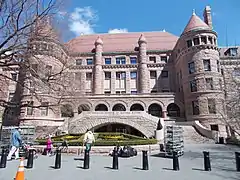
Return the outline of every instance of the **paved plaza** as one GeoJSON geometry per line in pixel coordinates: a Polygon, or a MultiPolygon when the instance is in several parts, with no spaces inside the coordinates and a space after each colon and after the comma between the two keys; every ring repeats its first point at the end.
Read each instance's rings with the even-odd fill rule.
{"type": "MultiPolygon", "coordinates": [[[[236,172],[235,157],[234,151],[240,151],[240,148],[234,146],[218,145],[185,145],[185,154],[179,159],[180,163],[180,171],[172,171],[172,160],[170,159],[159,157],[156,152],[152,152],[149,158],[149,170],[145,171],[141,170],[142,157],[140,152],[137,157],[134,157],[125,159],[119,158],[119,170],[111,170],[112,162],[112,158],[107,156],[99,155],[92,155],[91,158],[90,169],[86,170],[82,169],[83,163],[82,159],[74,160],[77,157],[73,155],[62,155],[62,168],[58,170],[51,168],[54,165],[55,157],[38,156],[40,157],[34,161],[34,169],[25,169],[25,180],[80,180],[78,179],[86,180],[145,180],[155,180],[159,179],[164,180],[234,180],[240,180],[240,172],[236,172]],[[212,172],[207,172],[203,171],[203,158],[202,151],[206,150],[210,152],[212,167],[212,172]]],[[[20,161],[9,161],[6,169],[0,169],[0,180],[13,180],[17,170],[20,161]]]]}

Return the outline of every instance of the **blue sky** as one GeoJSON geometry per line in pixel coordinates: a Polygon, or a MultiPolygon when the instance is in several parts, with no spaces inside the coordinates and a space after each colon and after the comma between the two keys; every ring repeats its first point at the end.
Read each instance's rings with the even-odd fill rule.
{"type": "Polygon", "coordinates": [[[164,29],[168,32],[179,36],[183,30],[192,14],[192,10],[195,9],[197,15],[202,18],[203,10],[206,5],[210,5],[212,9],[213,26],[215,31],[217,31],[219,37],[218,42],[220,46],[233,45],[240,45],[240,0],[160,0],[123,0],[119,1],[115,0],[71,0],[65,7],[62,13],[69,32],[66,35],[64,39],[68,40],[82,34],[105,33],[131,32],[150,31],[161,31],[164,29]]]}

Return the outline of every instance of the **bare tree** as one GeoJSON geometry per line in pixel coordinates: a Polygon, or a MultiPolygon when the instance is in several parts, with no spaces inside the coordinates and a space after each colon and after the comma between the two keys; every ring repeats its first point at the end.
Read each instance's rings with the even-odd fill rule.
{"type": "Polygon", "coordinates": [[[4,114],[6,114],[16,118],[21,112],[21,108],[24,107],[40,108],[46,106],[53,107],[59,104],[63,96],[65,96],[71,89],[69,85],[71,81],[68,71],[69,65],[68,50],[59,43],[58,35],[51,25],[51,20],[53,22],[62,4],[60,0],[0,0],[0,80],[1,84],[0,89],[0,105],[5,110],[4,114]],[[15,93],[9,98],[8,90],[12,83],[15,87],[15,93]],[[50,104],[41,103],[50,98],[50,104]],[[52,62],[46,57],[53,57],[55,62],[52,62]],[[32,100],[39,102],[32,105],[32,100]]]}

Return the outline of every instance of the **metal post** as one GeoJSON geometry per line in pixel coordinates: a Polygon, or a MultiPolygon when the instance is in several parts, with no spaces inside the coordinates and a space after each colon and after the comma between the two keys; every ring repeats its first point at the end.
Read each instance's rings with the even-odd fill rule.
{"type": "Polygon", "coordinates": [[[113,153],[113,160],[112,169],[118,169],[118,152],[116,148],[114,148],[113,153]]]}
{"type": "Polygon", "coordinates": [[[204,170],[207,171],[211,171],[211,166],[209,152],[205,151],[203,151],[204,157],[204,170]]]}
{"type": "Polygon", "coordinates": [[[175,151],[173,151],[173,170],[178,171],[179,171],[179,166],[178,153],[175,151]]]}
{"type": "Polygon", "coordinates": [[[144,170],[148,170],[149,169],[148,162],[148,157],[147,152],[148,151],[144,150],[142,152],[142,169],[144,170]]]}
{"type": "Polygon", "coordinates": [[[56,152],[55,165],[55,169],[60,169],[61,167],[61,150],[57,149],[56,152]]]}
{"type": "Polygon", "coordinates": [[[34,150],[33,149],[29,149],[28,156],[27,164],[26,168],[33,168],[33,164],[34,150]]]}
{"type": "Polygon", "coordinates": [[[1,159],[0,164],[0,168],[6,168],[7,158],[7,153],[8,155],[7,150],[4,146],[2,149],[1,159]]]}
{"type": "Polygon", "coordinates": [[[87,150],[85,150],[84,159],[84,167],[82,168],[87,169],[89,169],[89,162],[90,160],[89,155],[89,151],[87,150]]]}
{"type": "Polygon", "coordinates": [[[240,152],[235,152],[236,168],[236,169],[239,173],[240,171],[240,152]]]}

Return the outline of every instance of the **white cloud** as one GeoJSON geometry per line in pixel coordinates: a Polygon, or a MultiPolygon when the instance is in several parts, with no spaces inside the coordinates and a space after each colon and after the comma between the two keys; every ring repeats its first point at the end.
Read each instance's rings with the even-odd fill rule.
{"type": "Polygon", "coordinates": [[[94,28],[93,30],[94,24],[94,23],[97,19],[97,16],[96,11],[95,11],[90,7],[84,7],[82,8],[78,7],[74,9],[74,12],[70,13],[70,17],[69,19],[70,23],[69,26],[70,30],[78,36],[84,34],[93,34],[94,32],[94,28]]]}
{"type": "Polygon", "coordinates": [[[126,33],[129,31],[125,28],[121,29],[116,29],[118,28],[115,29],[111,29],[107,32],[110,34],[122,33],[126,33]]]}

